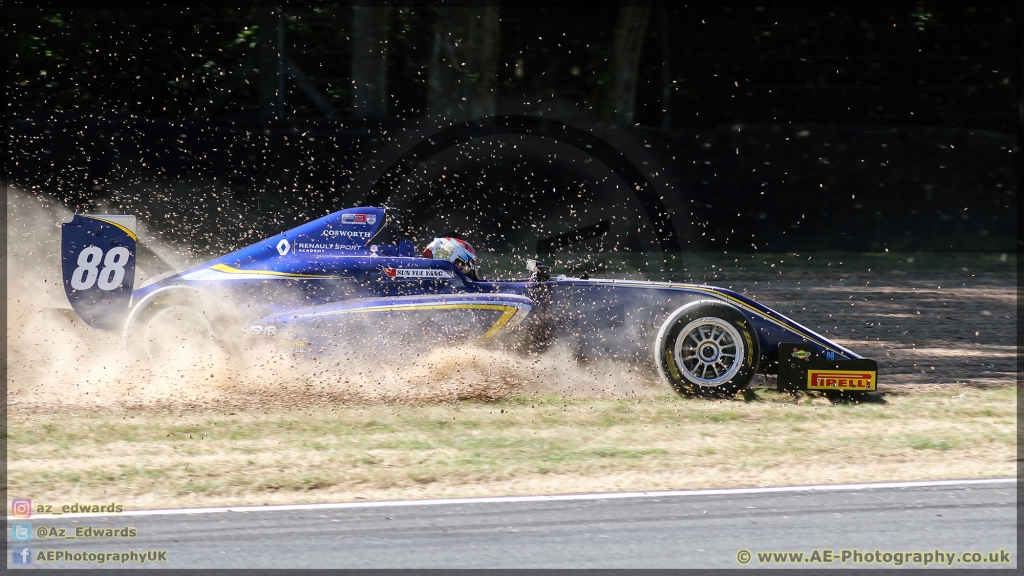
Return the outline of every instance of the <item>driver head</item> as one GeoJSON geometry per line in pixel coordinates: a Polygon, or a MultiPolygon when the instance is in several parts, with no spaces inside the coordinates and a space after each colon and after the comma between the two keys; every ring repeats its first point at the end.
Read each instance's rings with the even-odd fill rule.
{"type": "Polygon", "coordinates": [[[473,247],[466,241],[456,238],[444,237],[446,238],[436,238],[423,250],[423,256],[427,258],[445,260],[455,263],[464,274],[474,281],[478,279],[478,261],[473,247]]]}

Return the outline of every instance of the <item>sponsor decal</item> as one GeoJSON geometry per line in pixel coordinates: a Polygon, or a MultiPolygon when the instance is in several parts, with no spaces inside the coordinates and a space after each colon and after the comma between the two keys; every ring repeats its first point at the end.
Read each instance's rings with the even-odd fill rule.
{"type": "Polygon", "coordinates": [[[809,361],[809,359],[812,354],[810,351],[800,350],[794,347],[791,356],[798,359],[809,361]]]}
{"type": "Polygon", "coordinates": [[[824,370],[809,370],[807,388],[817,390],[851,390],[868,391],[876,389],[876,371],[824,370]]]}
{"type": "Polygon", "coordinates": [[[433,279],[442,279],[453,278],[454,274],[450,271],[433,269],[406,269],[384,268],[383,272],[389,279],[408,278],[433,279]]]}
{"type": "Polygon", "coordinates": [[[260,325],[253,325],[243,328],[243,333],[248,335],[257,336],[275,337],[277,334],[277,327],[274,325],[268,325],[264,326],[260,325]]]}
{"type": "Polygon", "coordinates": [[[282,239],[276,246],[277,250],[281,256],[285,255],[290,251],[291,246],[287,239],[282,239]]]}
{"type": "Polygon", "coordinates": [[[321,232],[321,235],[327,238],[341,237],[352,238],[363,238],[368,239],[371,237],[371,233],[367,231],[334,230],[326,229],[321,232]]]}
{"type": "Polygon", "coordinates": [[[364,248],[364,245],[354,244],[322,243],[304,243],[300,242],[295,244],[295,249],[297,253],[315,253],[324,252],[330,250],[360,250],[364,248]]]}
{"type": "Polygon", "coordinates": [[[342,224],[368,224],[373,225],[376,221],[376,215],[370,214],[355,214],[342,214],[342,224]]]}

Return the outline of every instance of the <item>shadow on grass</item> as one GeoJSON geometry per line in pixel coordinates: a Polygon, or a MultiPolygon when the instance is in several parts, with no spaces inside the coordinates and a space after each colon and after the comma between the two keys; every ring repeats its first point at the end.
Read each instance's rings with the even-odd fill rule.
{"type": "Polygon", "coordinates": [[[808,401],[818,398],[826,398],[831,404],[854,405],[866,404],[877,405],[883,405],[888,403],[883,393],[876,392],[823,391],[762,389],[744,389],[736,396],[735,400],[747,403],[768,401],[770,400],[797,403],[808,401]]]}
{"type": "Polygon", "coordinates": [[[759,402],[763,401],[756,391],[751,389],[745,389],[740,392],[739,397],[743,401],[748,403],[751,402],[759,402]]]}
{"type": "Polygon", "coordinates": [[[855,392],[833,391],[827,391],[819,393],[834,404],[853,405],[862,404],[883,405],[888,404],[883,393],[875,392],[855,392]]]}

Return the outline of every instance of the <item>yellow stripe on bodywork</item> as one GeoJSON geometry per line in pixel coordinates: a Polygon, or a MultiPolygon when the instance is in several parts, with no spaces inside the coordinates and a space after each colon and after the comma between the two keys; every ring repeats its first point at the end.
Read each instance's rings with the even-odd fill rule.
{"type": "Polygon", "coordinates": [[[513,306],[498,304],[446,304],[430,305],[419,304],[415,305],[403,305],[367,308],[365,309],[333,311],[314,314],[314,316],[328,316],[338,314],[352,314],[385,311],[450,309],[466,309],[499,310],[504,311],[501,316],[485,333],[481,338],[489,339],[496,335],[515,315],[520,308],[513,306]]]}
{"type": "Polygon", "coordinates": [[[623,282],[611,280],[609,281],[598,281],[597,284],[625,285],[657,289],[661,289],[665,287],[689,290],[711,294],[726,300],[752,312],[765,319],[783,328],[791,331],[805,338],[822,346],[827,350],[839,352],[844,355],[848,352],[855,356],[859,355],[839,345],[840,350],[834,350],[834,347],[822,341],[821,337],[815,337],[785,322],[767,314],[739,299],[712,289],[690,284],[657,284],[653,282],[627,281],[623,282]]]}
{"type": "Polygon", "coordinates": [[[291,273],[263,270],[247,270],[231,267],[224,264],[216,264],[208,269],[231,274],[248,274],[265,276],[270,277],[293,278],[322,279],[329,279],[348,278],[344,276],[320,275],[291,273]]]}
{"type": "Polygon", "coordinates": [[[131,237],[133,241],[137,241],[137,235],[129,229],[122,225],[112,221],[97,217],[93,216],[84,216],[104,223],[115,227],[123,231],[131,237]]]}
{"type": "Polygon", "coordinates": [[[488,339],[494,336],[509,322],[519,309],[512,307],[504,307],[505,311],[495,324],[484,334],[483,338],[488,339]]]}
{"type": "Polygon", "coordinates": [[[669,285],[673,288],[680,288],[712,294],[719,297],[724,298],[733,303],[751,311],[764,318],[784,328],[794,332],[809,340],[815,342],[824,347],[828,350],[832,350],[832,347],[822,342],[817,338],[785,322],[764,313],[743,301],[729,295],[710,289],[703,288],[695,286],[679,285],[669,285]]]}

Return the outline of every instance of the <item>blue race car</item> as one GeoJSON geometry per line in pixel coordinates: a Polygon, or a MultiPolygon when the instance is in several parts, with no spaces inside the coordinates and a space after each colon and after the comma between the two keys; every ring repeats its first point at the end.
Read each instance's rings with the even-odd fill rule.
{"type": "Polygon", "coordinates": [[[159,357],[171,343],[186,338],[230,346],[254,337],[311,357],[368,353],[388,362],[400,362],[424,343],[459,343],[498,340],[523,349],[542,350],[554,343],[567,344],[581,356],[652,362],[664,381],[679,393],[716,397],[731,396],[748,386],[756,373],[777,374],[776,385],[781,389],[866,392],[877,389],[877,365],[777,312],[731,290],[706,285],[551,276],[547,267],[530,260],[530,277],[512,281],[488,281],[475,277],[475,254],[468,256],[453,258],[450,244],[419,255],[411,241],[401,238],[393,209],[361,206],[336,212],[203,264],[133,290],[137,241],[134,216],[77,215],[62,227],[62,260],[65,291],[76,313],[93,328],[121,329],[127,353],[136,358],[159,357]]]}

